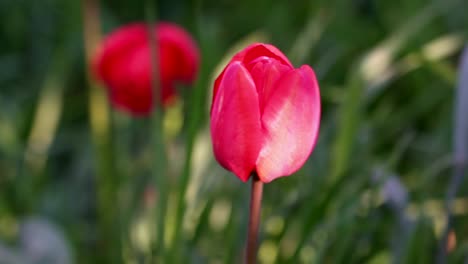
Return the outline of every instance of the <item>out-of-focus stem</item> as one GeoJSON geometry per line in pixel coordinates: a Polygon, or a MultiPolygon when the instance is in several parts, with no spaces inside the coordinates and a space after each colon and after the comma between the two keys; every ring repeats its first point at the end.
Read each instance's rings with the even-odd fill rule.
{"type": "Polygon", "coordinates": [[[93,78],[90,72],[92,57],[101,39],[99,12],[99,0],[82,0],[83,35],[86,58],[87,75],[89,86],[89,114],[92,139],[96,157],[96,161],[95,165],[97,170],[96,179],[98,206],[98,215],[99,227],[101,234],[100,239],[100,243],[103,247],[104,252],[98,252],[95,254],[104,255],[106,263],[121,263],[121,258],[120,237],[118,233],[117,222],[114,218],[117,208],[115,204],[116,198],[116,178],[113,171],[110,126],[110,113],[106,96],[104,89],[100,89],[93,78]]]}
{"type": "Polygon", "coordinates": [[[192,160],[194,144],[195,130],[195,123],[194,119],[189,121],[188,137],[186,145],[186,156],[182,173],[178,185],[178,198],[176,208],[176,213],[174,227],[175,227],[174,232],[173,238],[171,246],[171,254],[170,258],[173,261],[179,257],[180,251],[179,244],[182,240],[183,228],[183,220],[185,215],[186,205],[186,195],[190,178],[190,173],[192,166],[192,160]]]}
{"type": "Polygon", "coordinates": [[[67,73],[68,62],[67,57],[64,58],[64,52],[58,52],[54,59],[50,72],[47,77],[38,99],[37,108],[33,121],[25,153],[26,157],[25,158],[29,167],[38,178],[41,175],[47,160],[49,149],[53,141],[60,119],[62,112],[63,94],[65,81],[63,76],[67,73]]]}
{"type": "Polygon", "coordinates": [[[159,73],[158,47],[157,38],[155,29],[156,15],[157,8],[152,0],[146,0],[146,18],[148,26],[148,31],[150,43],[151,59],[151,66],[153,98],[154,109],[151,117],[153,141],[153,165],[152,170],[154,182],[159,195],[158,202],[154,204],[158,207],[156,211],[157,217],[156,240],[153,244],[152,253],[158,255],[162,262],[166,263],[166,253],[164,241],[165,236],[168,189],[166,167],[166,154],[163,133],[163,128],[162,124],[163,114],[162,107],[159,106],[162,102],[160,94],[161,92],[159,73]]]}
{"type": "Polygon", "coordinates": [[[447,189],[446,196],[446,225],[441,238],[439,246],[439,250],[437,258],[437,263],[447,263],[447,243],[449,233],[452,227],[453,215],[453,209],[452,207],[453,201],[456,197],[459,188],[462,183],[467,164],[468,154],[468,121],[466,118],[466,114],[468,110],[468,46],[466,46],[460,63],[458,86],[455,94],[454,127],[454,170],[447,189]]]}
{"type": "Polygon", "coordinates": [[[153,158],[152,173],[155,186],[158,191],[158,199],[155,205],[157,207],[155,211],[157,221],[156,236],[156,240],[153,244],[152,252],[157,255],[158,259],[163,263],[166,263],[165,235],[166,223],[166,217],[168,197],[168,184],[167,178],[166,153],[162,130],[162,119],[163,115],[161,110],[155,110],[152,116],[152,126],[151,126],[153,133],[153,158]]]}
{"type": "Polygon", "coordinates": [[[250,201],[250,208],[248,229],[246,249],[246,264],[255,264],[257,258],[258,236],[259,227],[260,223],[261,209],[261,205],[263,189],[263,182],[259,178],[257,174],[254,174],[252,178],[252,185],[250,201]]]}

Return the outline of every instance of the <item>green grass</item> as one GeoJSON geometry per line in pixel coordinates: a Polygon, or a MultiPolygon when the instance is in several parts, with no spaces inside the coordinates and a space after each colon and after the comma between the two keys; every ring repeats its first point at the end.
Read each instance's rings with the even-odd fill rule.
{"type": "MultiPolygon", "coordinates": [[[[454,167],[453,149],[464,135],[459,128],[455,144],[455,128],[463,116],[456,118],[455,103],[468,104],[467,99],[456,97],[457,87],[463,86],[458,76],[461,53],[468,36],[468,19],[465,0],[404,1],[364,0],[303,1],[155,1],[154,17],[175,22],[187,28],[197,41],[202,59],[200,75],[192,87],[180,87],[179,107],[161,112],[153,119],[134,119],[123,113],[111,111],[107,136],[97,140],[90,123],[89,86],[87,82],[80,1],[45,0],[40,2],[23,0],[0,2],[0,208],[0,248],[20,249],[20,224],[30,216],[40,216],[55,224],[64,237],[76,263],[111,263],[104,249],[110,250],[124,263],[242,263],[246,230],[250,184],[244,184],[217,164],[212,154],[209,133],[209,110],[213,80],[233,52],[254,41],[270,42],[283,50],[295,65],[308,64],[316,70],[322,94],[323,114],[318,145],[304,167],[293,176],[279,179],[265,186],[259,257],[261,263],[435,263],[446,224],[445,198],[454,167]],[[390,180],[400,184],[389,188],[390,180]]],[[[454,202],[452,228],[457,242],[447,256],[447,263],[463,263],[468,258],[468,197],[467,184],[462,176],[454,202]]],[[[101,1],[100,19],[104,34],[118,26],[133,21],[145,21],[148,11],[142,1],[101,1]]]]}

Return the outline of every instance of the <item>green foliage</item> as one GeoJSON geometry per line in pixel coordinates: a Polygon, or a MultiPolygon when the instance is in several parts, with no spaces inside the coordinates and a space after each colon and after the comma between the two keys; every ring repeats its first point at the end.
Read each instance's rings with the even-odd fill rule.
{"type": "MultiPolygon", "coordinates": [[[[89,89],[84,58],[81,1],[5,1],[0,1],[0,211],[0,246],[19,247],[18,225],[29,215],[41,216],[58,225],[64,233],[77,263],[112,263],[101,249],[114,250],[114,256],[126,263],[242,263],[247,220],[249,184],[244,184],[218,166],[212,154],[209,133],[209,110],[213,80],[233,52],[253,41],[271,42],[285,51],[295,65],[310,64],[318,75],[324,108],[318,145],[304,167],[293,176],[279,179],[265,186],[264,192],[259,259],[263,263],[434,263],[439,253],[441,237],[446,224],[445,196],[453,165],[454,98],[460,54],[468,32],[468,19],[465,0],[435,0],[271,1],[157,1],[153,9],[156,18],[175,22],[187,28],[198,42],[202,63],[199,77],[193,87],[180,87],[180,101],[170,109],[159,111],[150,119],[134,119],[120,112],[111,111],[107,136],[103,139],[95,138],[90,124],[89,89]]],[[[462,263],[468,256],[468,230],[464,224],[468,221],[466,180],[461,182],[458,195],[453,202],[454,214],[451,229],[457,240],[446,259],[451,263],[462,263]]],[[[105,34],[123,23],[148,20],[143,1],[101,1],[101,26],[105,34]]]]}

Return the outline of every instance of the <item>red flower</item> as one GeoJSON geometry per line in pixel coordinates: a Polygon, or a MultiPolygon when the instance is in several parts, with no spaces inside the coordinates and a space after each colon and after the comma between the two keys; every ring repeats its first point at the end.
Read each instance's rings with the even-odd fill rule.
{"type": "MultiPolygon", "coordinates": [[[[112,104],[116,107],[138,116],[147,115],[151,112],[153,105],[151,54],[149,28],[147,24],[141,23],[134,23],[119,28],[106,37],[94,60],[94,74],[107,86],[112,104]]],[[[197,48],[189,34],[180,27],[172,23],[162,22],[153,27],[155,31],[159,72],[159,82],[163,106],[169,104],[176,94],[174,86],[177,81],[189,84],[196,78],[199,64],[199,56],[197,48]]]]}
{"type": "Polygon", "coordinates": [[[279,177],[290,175],[299,169],[305,162],[315,145],[318,136],[321,108],[319,87],[314,72],[309,66],[304,65],[296,70],[283,53],[272,45],[257,43],[246,48],[234,56],[220,75],[215,81],[213,98],[210,115],[211,119],[211,132],[214,154],[220,164],[243,181],[247,181],[253,172],[257,173],[261,181],[267,183],[279,177]]]}

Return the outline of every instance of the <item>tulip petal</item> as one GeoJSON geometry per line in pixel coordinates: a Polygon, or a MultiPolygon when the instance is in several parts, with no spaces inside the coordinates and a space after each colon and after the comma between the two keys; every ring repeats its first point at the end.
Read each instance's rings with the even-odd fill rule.
{"type": "MultiPolygon", "coordinates": [[[[242,62],[245,66],[249,68],[254,65],[247,66],[253,61],[256,60],[260,57],[265,57],[277,60],[279,64],[280,63],[293,69],[293,66],[286,56],[279,50],[274,46],[269,44],[259,43],[254,43],[244,49],[238,53],[231,59],[229,63],[236,62],[234,61],[242,62]]],[[[219,82],[223,79],[226,69],[224,69],[215,81],[213,92],[213,101],[216,96],[218,90],[219,82]]]]}
{"type": "Polygon", "coordinates": [[[258,96],[253,79],[243,65],[239,62],[234,62],[229,64],[225,71],[224,77],[219,83],[219,89],[213,104],[211,115],[211,132],[215,157],[222,166],[231,171],[244,182],[248,180],[255,167],[255,163],[262,143],[261,126],[258,96]]]}
{"type": "Polygon", "coordinates": [[[130,112],[136,116],[143,116],[148,114],[152,111],[153,97],[153,93],[151,83],[150,59],[150,51],[148,46],[143,46],[134,49],[124,61],[120,61],[114,65],[113,73],[116,77],[115,79],[116,83],[109,83],[111,89],[109,89],[112,103],[116,107],[130,112]]]}
{"type": "Polygon", "coordinates": [[[256,59],[263,56],[275,59],[284,64],[288,66],[293,67],[293,66],[289,60],[282,52],[272,45],[268,44],[260,43],[254,43],[246,48],[242,51],[233,57],[232,61],[242,61],[245,65],[256,59]]]}
{"type": "Polygon", "coordinates": [[[113,79],[119,79],[118,75],[113,74],[115,65],[125,60],[136,49],[147,44],[147,29],[145,23],[134,23],[121,27],[106,37],[102,45],[93,60],[93,71],[99,80],[117,82],[113,79]]]}
{"type": "Polygon", "coordinates": [[[190,83],[196,78],[198,70],[199,61],[200,61],[198,49],[195,43],[187,32],[180,27],[174,24],[166,22],[161,22],[156,26],[159,49],[160,65],[165,66],[160,68],[162,81],[173,81],[175,80],[190,83]]]}
{"type": "Polygon", "coordinates": [[[257,172],[260,178],[264,182],[269,182],[279,177],[287,176],[295,172],[304,164],[315,145],[317,139],[320,120],[320,97],[318,84],[313,70],[308,66],[305,65],[298,69],[289,71],[279,80],[273,93],[266,104],[262,117],[265,141],[257,160],[257,172]]]}
{"type": "Polygon", "coordinates": [[[277,82],[285,73],[292,68],[280,63],[273,59],[265,59],[255,63],[250,69],[250,73],[256,85],[256,87],[259,97],[260,112],[263,113],[266,103],[274,91],[277,82]]]}

